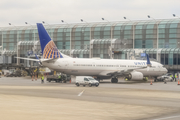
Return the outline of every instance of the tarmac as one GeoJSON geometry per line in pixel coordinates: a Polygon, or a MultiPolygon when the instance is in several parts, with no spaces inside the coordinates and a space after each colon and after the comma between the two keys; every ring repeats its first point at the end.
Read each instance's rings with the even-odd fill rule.
{"type": "Polygon", "coordinates": [[[118,84],[114,83],[110,83],[110,81],[105,81],[100,83],[99,87],[84,87],[82,86],[78,87],[74,85],[76,84],[64,83],[46,82],[42,85],[40,79],[32,81],[29,77],[2,77],[0,80],[0,115],[2,120],[44,120],[85,120],[151,120],[180,120],[180,85],[177,85],[177,82],[168,82],[165,84],[162,82],[153,82],[153,85],[150,85],[150,81],[146,82],[135,82],[127,83],[120,80],[118,84]]]}

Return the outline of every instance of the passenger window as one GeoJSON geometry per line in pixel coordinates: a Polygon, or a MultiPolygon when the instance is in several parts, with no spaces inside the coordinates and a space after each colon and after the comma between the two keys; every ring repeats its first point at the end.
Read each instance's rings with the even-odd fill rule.
{"type": "Polygon", "coordinates": [[[84,81],[90,81],[86,78],[84,78],[84,81]]]}

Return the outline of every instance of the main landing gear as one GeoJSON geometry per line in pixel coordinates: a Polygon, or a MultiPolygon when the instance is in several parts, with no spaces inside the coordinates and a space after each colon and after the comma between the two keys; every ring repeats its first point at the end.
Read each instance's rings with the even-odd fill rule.
{"type": "Polygon", "coordinates": [[[156,76],[155,78],[154,76],[154,82],[157,82],[158,81],[156,76]]]}
{"type": "Polygon", "coordinates": [[[111,83],[118,83],[118,79],[115,77],[111,79],[111,83]]]}

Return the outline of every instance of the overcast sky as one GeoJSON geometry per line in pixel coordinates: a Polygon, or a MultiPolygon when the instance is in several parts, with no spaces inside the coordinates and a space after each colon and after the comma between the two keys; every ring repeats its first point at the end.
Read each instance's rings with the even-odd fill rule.
{"type": "Polygon", "coordinates": [[[79,23],[81,18],[88,22],[100,22],[102,17],[110,21],[124,21],[123,17],[125,16],[132,20],[143,20],[147,19],[147,14],[157,19],[164,19],[173,18],[172,14],[180,15],[180,0],[0,0],[0,27],[4,27],[9,26],[8,23],[11,23],[16,26],[25,25],[24,22],[27,22],[33,25],[39,22],[45,21],[46,23],[51,24],[61,23],[61,19],[69,23],[79,23]]]}

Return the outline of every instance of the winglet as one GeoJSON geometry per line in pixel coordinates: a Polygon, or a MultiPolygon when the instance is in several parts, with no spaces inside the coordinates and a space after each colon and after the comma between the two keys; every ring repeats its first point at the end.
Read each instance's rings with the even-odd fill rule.
{"type": "Polygon", "coordinates": [[[150,58],[149,60],[149,56],[150,55],[146,54],[147,58],[147,66],[151,67],[150,58]]]}
{"type": "Polygon", "coordinates": [[[35,54],[36,59],[40,60],[39,59],[38,56],[35,54]]]}
{"type": "Polygon", "coordinates": [[[38,63],[39,65],[43,65],[42,64],[39,58],[38,57],[35,53],[36,60],[37,58],[39,60],[38,63]]]}

